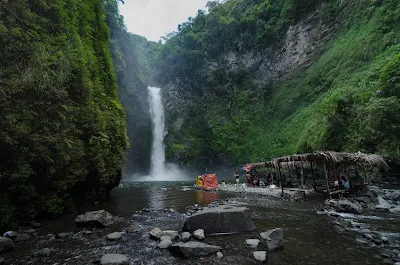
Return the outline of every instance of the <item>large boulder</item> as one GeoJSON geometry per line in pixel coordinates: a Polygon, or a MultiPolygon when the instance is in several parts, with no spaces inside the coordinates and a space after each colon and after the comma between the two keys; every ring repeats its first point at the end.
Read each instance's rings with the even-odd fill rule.
{"type": "Polygon", "coordinates": [[[270,251],[271,251],[283,248],[284,244],[283,239],[283,230],[280,228],[275,228],[277,229],[270,230],[266,232],[260,233],[260,236],[264,242],[267,246],[270,251]]]}
{"type": "Polygon", "coordinates": [[[191,242],[181,243],[183,242],[176,243],[170,246],[169,249],[170,251],[173,255],[185,258],[198,257],[208,256],[214,254],[218,252],[222,249],[222,247],[208,244],[200,242],[190,241],[191,242]]]}
{"type": "Polygon", "coordinates": [[[11,239],[4,237],[0,237],[0,253],[3,252],[10,251],[14,249],[15,247],[14,243],[11,239]]]}
{"type": "Polygon", "coordinates": [[[107,227],[113,223],[113,217],[111,214],[104,210],[100,210],[98,211],[86,212],[86,213],[82,215],[78,215],[75,220],[76,225],[80,227],[85,226],[86,226],[107,227]]]}
{"type": "Polygon", "coordinates": [[[248,208],[244,207],[238,207],[227,205],[223,206],[208,208],[200,212],[194,214],[187,218],[184,225],[183,230],[186,231],[194,231],[198,229],[204,229],[205,234],[224,233],[246,232],[253,231],[255,228],[254,224],[251,218],[251,214],[248,208]]]}
{"type": "Polygon", "coordinates": [[[335,205],[335,207],[339,212],[352,213],[357,214],[361,214],[362,212],[362,208],[357,204],[347,199],[341,199],[340,201],[339,199],[335,205]]]}
{"type": "Polygon", "coordinates": [[[100,262],[101,265],[129,265],[129,257],[125,255],[119,254],[106,254],[101,257],[100,262]]]}

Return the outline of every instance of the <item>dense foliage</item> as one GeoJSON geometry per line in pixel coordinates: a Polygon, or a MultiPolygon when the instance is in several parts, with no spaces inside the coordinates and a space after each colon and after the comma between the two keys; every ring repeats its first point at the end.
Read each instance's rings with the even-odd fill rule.
{"type": "Polygon", "coordinates": [[[396,0],[379,1],[361,0],[352,1],[348,0],[314,1],[309,0],[230,0],[221,4],[211,2],[209,14],[199,11],[197,15],[178,27],[178,32],[167,36],[167,42],[161,53],[161,60],[164,64],[159,70],[160,81],[167,87],[174,87],[183,95],[196,95],[189,100],[194,102],[184,123],[176,132],[170,129],[180,113],[169,110],[168,117],[169,135],[167,141],[167,148],[170,158],[178,159],[185,163],[197,164],[228,161],[239,162],[263,160],[282,155],[321,149],[352,151],[377,152],[383,155],[400,156],[400,106],[399,102],[400,80],[400,2],[396,0]],[[315,13],[326,24],[337,27],[336,34],[330,42],[323,43],[324,49],[307,69],[299,69],[291,74],[290,78],[272,79],[261,87],[253,82],[251,74],[259,69],[246,69],[234,73],[229,71],[229,65],[221,63],[232,54],[239,56],[248,52],[261,56],[267,53],[281,51],[286,30],[311,13],[315,13]]]}
{"type": "Polygon", "coordinates": [[[145,171],[149,168],[150,162],[151,140],[151,122],[149,113],[147,85],[150,84],[154,85],[153,77],[155,66],[155,59],[158,55],[161,48],[161,44],[148,41],[143,37],[129,33],[126,30],[123,22],[123,18],[119,13],[118,8],[118,4],[116,0],[104,0],[107,24],[110,29],[110,35],[111,53],[117,77],[119,97],[126,113],[127,129],[128,135],[131,145],[127,153],[127,162],[125,168],[125,174],[145,171]]]}
{"type": "Polygon", "coordinates": [[[109,33],[105,20],[105,15],[101,0],[56,0],[52,1],[36,0],[14,0],[0,2],[0,156],[0,227],[16,225],[15,220],[35,216],[40,213],[59,214],[72,205],[74,200],[103,196],[119,183],[127,142],[124,112],[117,98],[116,79],[108,47],[109,33]]]}

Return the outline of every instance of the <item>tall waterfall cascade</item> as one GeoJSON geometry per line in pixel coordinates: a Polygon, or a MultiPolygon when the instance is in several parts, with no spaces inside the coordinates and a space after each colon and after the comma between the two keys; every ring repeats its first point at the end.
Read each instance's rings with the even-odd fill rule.
{"type": "Polygon", "coordinates": [[[150,111],[152,122],[152,132],[153,136],[151,156],[151,164],[150,175],[157,179],[163,179],[163,175],[165,174],[165,153],[164,136],[165,132],[164,117],[164,111],[162,103],[161,92],[161,88],[152,87],[148,86],[149,97],[149,101],[150,111]]]}

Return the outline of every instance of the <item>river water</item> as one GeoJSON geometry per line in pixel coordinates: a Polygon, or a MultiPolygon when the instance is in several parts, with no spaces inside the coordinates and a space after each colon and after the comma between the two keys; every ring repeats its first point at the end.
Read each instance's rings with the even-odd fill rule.
{"type": "MultiPolygon", "coordinates": [[[[8,264],[93,264],[103,253],[118,253],[130,255],[132,264],[258,264],[252,257],[252,252],[244,244],[245,239],[258,237],[258,233],[279,227],[284,229],[284,250],[268,254],[268,264],[369,264],[374,265],[383,263],[382,253],[385,249],[367,244],[357,243],[356,238],[360,238],[360,234],[356,231],[338,229],[338,223],[346,224],[357,217],[350,215],[339,217],[333,217],[325,215],[317,215],[318,203],[323,199],[313,198],[303,202],[292,202],[247,194],[196,191],[189,188],[193,183],[181,182],[143,182],[139,183],[125,182],[113,190],[109,201],[78,209],[78,214],[89,210],[104,209],[118,217],[116,224],[106,229],[94,229],[92,235],[84,236],[81,228],[75,228],[73,220],[76,215],[72,214],[43,224],[35,237],[24,243],[18,243],[16,250],[5,255],[8,264]],[[205,205],[216,200],[249,207],[256,226],[255,232],[224,236],[208,236],[204,242],[223,246],[224,259],[220,260],[213,256],[202,259],[184,260],[172,257],[168,252],[157,249],[148,237],[148,231],[156,226],[165,230],[182,228],[185,208],[194,204],[205,205]],[[107,233],[124,230],[128,227],[134,227],[136,231],[132,233],[126,233],[121,241],[114,242],[107,241],[104,237],[107,233]],[[48,257],[31,258],[31,252],[48,246],[56,251],[48,257]],[[60,239],[53,237],[60,232],[70,233],[68,237],[60,239]],[[176,212],[169,212],[170,207],[176,212]]],[[[379,230],[389,235],[395,249],[400,231],[398,219],[390,215],[372,217],[366,215],[358,218],[357,222],[362,222],[372,230],[379,230]]]]}

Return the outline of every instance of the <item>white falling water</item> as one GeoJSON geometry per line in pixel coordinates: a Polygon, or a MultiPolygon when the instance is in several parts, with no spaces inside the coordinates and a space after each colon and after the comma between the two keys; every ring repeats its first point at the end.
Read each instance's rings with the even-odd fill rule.
{"type": "Polygon", "coordinates": [[[164,123],[164,112],[161,97],[161,92],[160,88],[152,87],[149,86],[148,89],[149,95],[149,99],[150,111],[152,122],[153,141],[152,143],[151,162],[151,166],[150,175],[155,178],[159,180],[163,179],[163,175],[165,174],[165,157],[164,134],[165,130],[164,123]]]}

